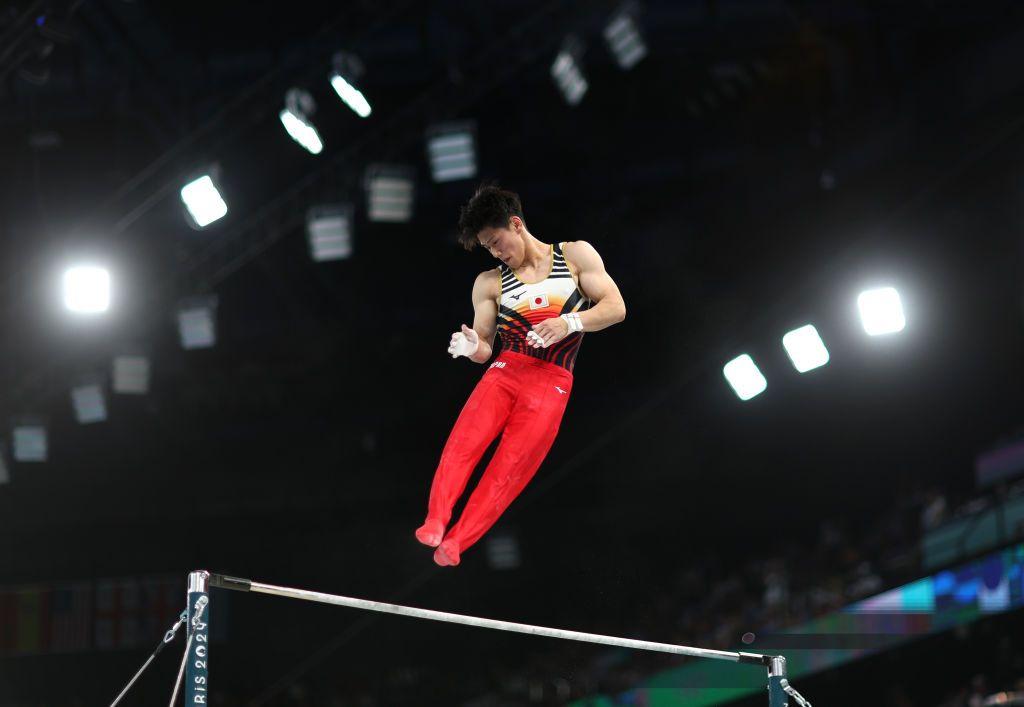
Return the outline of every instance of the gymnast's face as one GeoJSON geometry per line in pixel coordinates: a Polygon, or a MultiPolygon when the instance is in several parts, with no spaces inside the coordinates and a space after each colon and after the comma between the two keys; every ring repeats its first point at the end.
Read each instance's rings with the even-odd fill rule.
{"type": "Polygon", "coordinates": [[[524,253],[524,247],[522,235],[524,224],[520,218],[512,216],[508,226],[498,228],[492,227],[483,229],[476,235],[480,244],[490,252],[492,256],[514,269],[522,265],[524,253]]]}

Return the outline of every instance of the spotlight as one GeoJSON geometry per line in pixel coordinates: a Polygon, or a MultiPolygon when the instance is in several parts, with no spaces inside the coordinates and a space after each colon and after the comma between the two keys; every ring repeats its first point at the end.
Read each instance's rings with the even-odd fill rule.
{"type": "Polygon", "coordinates": [[[352,206],[347,204],[338,204],[313,207],[307,212],[307,232],[311,256],[317,262],[347,259],[352,254],[352,206]]]}
{"type": "Polygon", "coordinates": [[[433,126],[427,132],[428,149],[434,182],[444,182],[472,178],[476,175],[477,167],[474,128],[471,123],[449,123],[433,126]]]}
{"type": "Polygon", "coordinates": [[[107,420],[107,409],[102,387],[97,383],[89,383],[72,388],[71,393],[71,398],[77,421],[81,424],[88,424],[107,420]]]}
{"type": "Polygon", "coordinates": [[[582,71],[581,60],[583,49],[583,43],[574,36],[570,36],[565,41],[550,70],[551,76],[568,104],[574,106],[580,102],[588,89],[588,83],[582,71]]]}
{"type": "Polygon", "coordinates": [[[339,51],[333,58],[333,65],[334,69],[330,77],[330,83],[342,101],[360,117],[365,118],[371,114],[372,108],[363,94],[356,86],[357,81],[364,74],[363,63],[354,55],[339,51]]]}
{"type": "Polygon", "coordinates": [[[206,174],[182,187],[180,194],[190,217],[190,222],[197,228],[204,228],[226,215],[228,208],[211,175],[206,174]]]}
{"type": "Polygon", "coordinates": [[[217,296],[193,297],[179,303],[178,315],[180,342],[185,350],[214,347],[216,341],[215,315],[217,304],[217,296]]]}
{"type": "Polygon", "coordinates": [[[148,392],[150,371],[150,364],[147,357],[135,355],[124,355],[115,357],[113,364],[113,391],[120,394],[144,394],[148,392]]]}
{"type": "Polygon", "coordinates": [[[723,374],[739,398],[744,401],[748,400],[758,395],[767,388],[766,380],[759,370],[751,357],[745,353],[728,362],[723,368],[723,374]]]}
{"type": "Polygon", "coordinates": [[[103,268],[92,266],[75,266],[65,271],[63,281],[64,303],[68,310],[78,313],[101,313],[107,311],[110,301],[110,279],[109,272],[103,268]]]}
{"type": "Polygon", "coordinates": [[[407,222],[411,219],[414,195],[413,168],[399,165],[377,165],[367,167],[365,179],[368,201],[368,217],[370,221],[381,222],[407,222]]]}
{"type": "Polygon", "coordinates": [[[809,324],[789,332],[783,336],[782,343],[794,366],[798,372],[803,373],[825,365],[829,360],[829,354],[814,325],[809,324]]]}
{"type": "Polygon", "coordinates": [[[13,430],[13,456],[16,461],[23,462],[45,462],[48,456],[47,433],[45,426],[39,423],[25,422],[15,426],[13,430]]]}
{"type": "Polygon", "coordinates": [[[898,332],[905,327],[905,318],[899,294],[894,288],[889,287],[864,291],[860,294],[857,301],[862,323],[867,334],[874,336],[898,332]]]}
{"type": "Polygon", "coordinates": [[[310,119],[316,108],[315,102],[309,92],[296,88],[291,88],[286,95],[285,108],[279,113],[279,118],[291,138],[312,154],[320,154],[323,149],[323,141],[310,119]]]}
{"type": "Polygon", "coordinates": [[[604,37],[620,68],[628,71],[647,55],[647,47],[639,30],[636,18],[637,10],[636,6],[631,3],[621,9],[606,25],[603,32],[604,37]]]}

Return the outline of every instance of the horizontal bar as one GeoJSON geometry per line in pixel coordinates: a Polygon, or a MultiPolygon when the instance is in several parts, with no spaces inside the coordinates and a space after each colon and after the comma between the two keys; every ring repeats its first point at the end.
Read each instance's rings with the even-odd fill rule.
{"type": "Polygon", "coordinates": [[[713,650],[564,630],[424,609],[266,584],[243,579],[213,574],[211,580],[212,586],[239,591],[248,591],[315,602],[411,617],[553,638],[710,659],[724,660],[746,664],[769,665],[772,657],[758,654],[713,650]]]}

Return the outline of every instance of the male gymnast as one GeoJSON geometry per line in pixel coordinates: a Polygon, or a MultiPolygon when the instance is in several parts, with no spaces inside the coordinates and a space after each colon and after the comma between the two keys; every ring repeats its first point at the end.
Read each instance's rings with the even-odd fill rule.
{"type": "Polygon", "coordinates": [[[598,331],[625,320],[625,302],[596,249],[585,241],[546,244],[527,230],[519,195],[489,184],[479,188],[460,212],[459,239],[467,251],[482,245],[502,264],[477,276],[472,291],[474,310],[473,328],[464,325],[451,336],[448,352],[455,358],[462,356],[482,365],[492,358],[495,333],[500,333],[501,348],[464,405],[445,446],[431,486],[426,521],[414,534],[421,543],[436,548],[433,561],[442,566],[459,565],[460,554],[480,539],[533,477],[554,441],[572,389],[574,365],[584,332],[598,331]],[[502,439],[457,523],[448,529],[453,507],[486,449],[500,432],[502,439]]]}

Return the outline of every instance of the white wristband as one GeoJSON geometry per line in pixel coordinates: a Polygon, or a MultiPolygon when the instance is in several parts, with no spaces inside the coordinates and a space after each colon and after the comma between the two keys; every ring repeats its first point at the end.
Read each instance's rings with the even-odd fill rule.
{"type": "Polygon", "coordinates": [[[570,333],[578,332],[583,330],[583,325],[581,321],[579,313],[570,313],[568,314],[562,314],[561,318],[566,321],[570,333]]]}

